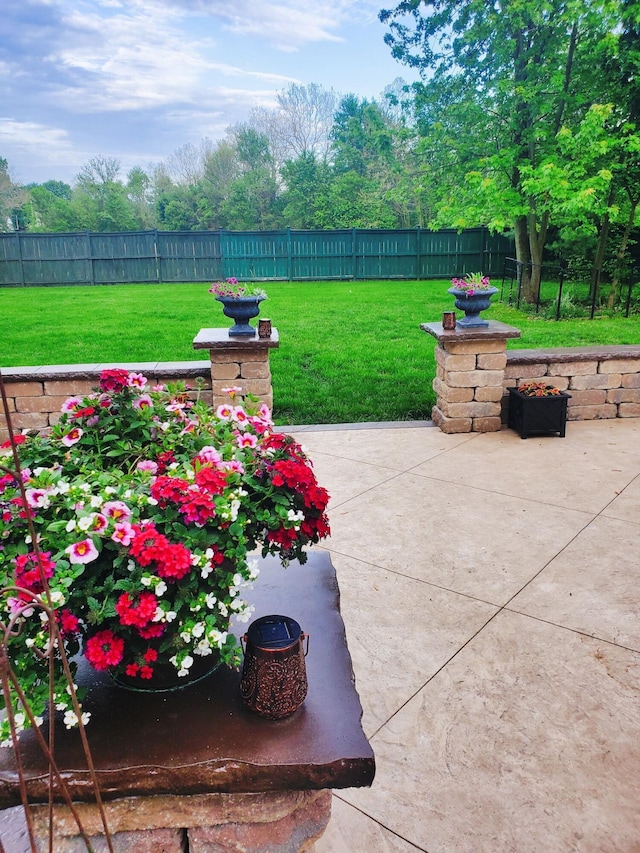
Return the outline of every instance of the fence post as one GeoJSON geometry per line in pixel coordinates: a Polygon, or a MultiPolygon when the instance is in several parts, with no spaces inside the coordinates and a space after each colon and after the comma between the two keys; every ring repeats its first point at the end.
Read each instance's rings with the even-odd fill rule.
{"type": "Polygon", "coordinates": [[[161,266],[162,260],[159,256],[158,249],[158,230],[154,228],[154,238],[154,254],[156,270],[156,277],[158,283],[162,283],[162,273],[161,266]]]}
{"type": "Polygon", "coordinates": [[[18,246],[19,267],[20,283],[23,287],[25,285],[24,266],[24,261],[23,257],[22,248],[21,234],[18,230],[17,232],[15,232],[17,240],[18,246]]]}
{"type": "Polygon", "coordinates": [[[289,281],[293,280],[292,279],[292,247],[291,228],[287,226],[286,230],[287,244],[287,276],[289,281]]]}
{"type": "Polygon", "coordinates": [[[357,280],[357,229],[352,227],[352,276],[353,280],[357,280]]]}
{"type": "Polygon", "coordinates": [[[417,225],[416,228],[416,280],[419,280],[421,277],[421,226],[417,225]]]}
{"type": "Polygon", "coordinates": [[[94,267],[91,246],[91,235],[88,229],[85,233],[85,244],[86,250],[85,257],[87,264],[86,264],[88,283],[93,284],[95,283],[94,276],[94,267]]]}

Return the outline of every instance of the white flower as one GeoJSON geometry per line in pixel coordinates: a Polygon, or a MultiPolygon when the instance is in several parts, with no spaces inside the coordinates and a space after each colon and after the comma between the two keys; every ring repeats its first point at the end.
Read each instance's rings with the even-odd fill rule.
{"type": "Polygon", "coordinates": [[[93,520],[91,516],[86,516],[78,520],[77,525],[79,529],[86,532],[88,530],[92,527],[93,520]]]}
{"type": "Polygon", "coordinates": [[[104,502],[102,497],[100,495],[96,495],[91,498],[90,504],[92,508],[100,508],[104,502]]]}
{"type": "Polygon", "coordinates": [[[50,598],[52,603],[56,605],[60,606],[64,604],[66,600],[65,595],[61,591],[57,590],[50,591],[50,598]]]}
{"type": "Polygon", "coordinates": [[[143,586],[148,587],[150,586],[153,580],[153,576],[145,576],[141,577],[140,582],[143,586]]]}
{"type": "Polygon", "coordinates": [[[214,593],[208,593],[205,598],[206,605],[209,609],[213,609],[217,600],[217,599],[214,593]]]}
{"type": "Polygon", "coordinates": [[[70,519],[65,528],[66,532],[72,532],[76,529],[77,525],[75,519],[70,519]]]}
{"type": "Polygon", "coordinates": [[[228,616],[228,609],[224,602],[220,601],[218,603],[218,609],[221,614],[224,618],[228,616]]]}
{"type": "MultiPolygon", "coordinates": [[[[70,729],[77,726],[79,724],[79,720],[74,710],[68,710],[64,715],[64,723],[67,729],[70,729]]],[[[87,725],[91,716],[90,712],[84,712],[81,714],[81,718],[83,725],[87,725]]]]}
{"type": "Polygon", "coordinates": [[[185,630],[180,633],[180,637],[184,640],[185,643],[189,643],[191,639],[191,634],[189,630],[185,630]]]}
{"type": "Polygon", "coordinates": [[[156,596],[161,597],[167,590],[167,584],[162,580],[158,580],[155,586],[155,592],[156,596]]]}
{"type": "Polygon", "coordinates": [[[194,649],[194,653],[200,656],[206,656],[212,654],[212,650],[210,645],[207,639],[204,638],[198,642],[194,649]]]}
{"type": "Polygon", "coordinates": [[[194,626],[191,631],[193,637],[199,638],[203,636],[205,629],[205,625],[201,622],[197,622],[194,626]]]}
{"type": "Polygon", "coordinates": [[[258,576],[260,572],[258,560],[253,559],[248,561],[249,576],[251,580],[255,580],[258,576]]]}

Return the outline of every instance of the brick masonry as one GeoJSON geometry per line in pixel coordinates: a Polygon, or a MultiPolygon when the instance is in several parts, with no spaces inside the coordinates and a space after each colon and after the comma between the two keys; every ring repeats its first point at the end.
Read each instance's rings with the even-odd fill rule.
{"type": "Polygon", "coordinates": [[[516,387],[526,381],[544,381],[570,394],[567,413],[568,420],[607,419],[621,417],[640,417],[640,345],[616,346],[603,346],[530,350],[508,350],[503,383],[505,392],[502,408],[502,418],[505,423],[508,403],[507,387],[516,387]]]}
{"type": "Polygon", "coordinates": [[[491,323],[486,329],[467,330],[462,335],[458,332],[444,331],[440,323],[429,323],[420,327],[438,340],[435,351],[436,375],[433,385],[437,400],[432,415],[434,423],[447,433],[497,431],[507,420],[509,395],[507,389],[529,381],[544,381],[572,395],[568,405],[568,419],[579,420],[626,417],[640,417],[640,346],[603,346],[530,350],[506,350],[507,339],[519,337],[519,331],[499,323],[491,323]]]}
{"type": "MultiPolygon", "coordinates": [[[[105,363],[73,365],[4,368],[2,374],[13,429],[18,433],[24,430],[45,430],[58,422],[63,402],[70,396],[88,394],[97,387],[100,373],[103,369],[117,367],[143,373],[154,384],[182,381],[194,390],[192,396],[198,395],[211,407],[230,401],[223,389],[233,386],[241,387],[240,398],[251,393],[272,409],[273,403],[272,381],[269,360],[269,350],[278,346],[277,330],[273,330],[274,339],[264,344],[257,338],[245,343],[227,337],[227,330],[201,330],[214,333],[208,361],[133,363],[105,363]]],[[[6,440],[8,432],[4,410],[0,403],[0,442],[6,440]]],[[[196,348],[207,349],[206,336],[203,344],[196,348]]]]}

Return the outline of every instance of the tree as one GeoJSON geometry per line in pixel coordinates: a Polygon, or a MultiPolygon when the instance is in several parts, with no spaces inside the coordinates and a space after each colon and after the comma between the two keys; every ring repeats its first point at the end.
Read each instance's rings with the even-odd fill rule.
{"type": "Polygon", "coordinates": [[[513,227],[517,257],[524,271],[523,288],[526,299],[535,300],[539,289],[540,267],[554,208],[549,196],[532,194],[525,183],[555,149],[557,135],[564,124],[576,125],[589,108],[599,60],[618,21],[618,0],[547,0],[543,3],[522,3],[517,0],[490,0],[481,4],[472,0],[406,0],[393,9],[380,12],[380,19],[391,27],[385,38],[396,58],[420,70],[423,80],[419,95],[423,111],[422,132],[445,144],[449,158],[449,192],[440,196],[438,218],[458,227],[483,224],[498,228],[501,221],[513,227]]]}
{"type": "Polygon", "coordinates": [[[8,161],[4,158],[0,157],[0,232],[17,230],[16,223],[19,223],[19,210],[26,200],[27,194],[24,187],[12,180],[9,168],[8,161]]]}
{"type": "Polygon", "coordinates": [[[78,221],[82,223],[81,227],[94,231],[120,231],[135,230],[137,225],[133,210],[128,198],[126,187],[118,180],[120,165],[116,158],[99,156],[88,161],[77,176],[77,185],[73,195],[73,205],[77,213],[78,221]]]}

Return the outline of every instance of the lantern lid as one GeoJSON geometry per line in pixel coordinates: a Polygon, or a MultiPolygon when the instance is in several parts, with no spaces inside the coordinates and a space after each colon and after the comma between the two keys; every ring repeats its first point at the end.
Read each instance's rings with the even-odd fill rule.
{"type": "Polygon", "coordinates": [[[267,649],[281,649],[289,647],[301,637],[301,626],[290,617],[278,615],[269,615],[256,620],[248,627],[248,641],[257,647],[267,649]]]}

